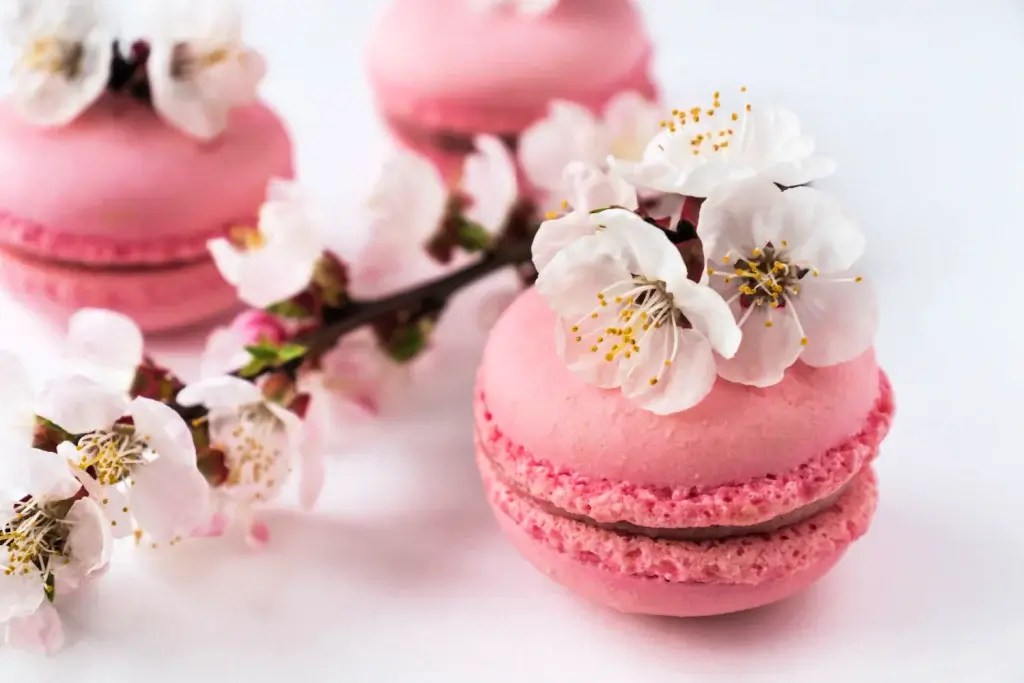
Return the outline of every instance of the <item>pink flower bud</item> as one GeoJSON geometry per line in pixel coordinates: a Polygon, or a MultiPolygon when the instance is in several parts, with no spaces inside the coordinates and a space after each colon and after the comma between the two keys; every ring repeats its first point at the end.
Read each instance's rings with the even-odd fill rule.
{"type": "Polygon", "coordinates": [[[266,342],[277,344],[284,342],[287,337],[287,331],[279,319],[264,311],[254,309],[243,313],[236,317],[230,326],[231,331],[237,335],[244,345],[248,345],[266,342]]]}

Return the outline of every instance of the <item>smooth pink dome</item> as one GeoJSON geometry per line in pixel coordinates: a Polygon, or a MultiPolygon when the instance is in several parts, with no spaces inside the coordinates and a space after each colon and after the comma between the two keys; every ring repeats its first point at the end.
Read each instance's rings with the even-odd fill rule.
{"type": "Polygon", "coordinates": [[[550,14],[538,19],[509,11],[481,12],[473,9],[469,0],[393,0],[382,14],[370,38],[367,59],[370,78],[384,114],[413,120],[423,126],[474,132],[517,132],[544,115],[551,99],[568,99],[597,109],[619,92],[633,89],[653,97],[654,87],[648,75],[652,48],[640,12],[631,0],[562,0],[550,14]]]}
{"type": "Polygon", "coordinates": [[[799,364],[789,370],[781,384],[763,390],[719,381],[708,398],[691,410],[661,417],[636,407],[616,390],[599,390],[569,372],[556,353],[554,339],[555,317],[539,294],[531,289],[514,302],[495,326],[486,349],[477,385],[490,417],[508,439],[534,458],[579,475],[652,486],[709,488],[789,472],[861,432],[880,395],[880,373],[872,351],[844,365],[816,369],[799,364]]]}
{"type": "Polygon", "coordinates": [[[228,129],[213,142],[202,142],[183,134],[160,119],[152,109],[122,97],[106,97],[70,125],[60,128],[41,128],[24,122],[7,106],[0,108],[0,215],[7,219],[0,226],[0,244],[46,258],[82,263],[157,264],[207,258],[205,241],[233,224],[250,224],[256,219],[271,179],[293,177],[292,145],[283,124],[272,111],[260,103],[234,111],[228,129]]]}

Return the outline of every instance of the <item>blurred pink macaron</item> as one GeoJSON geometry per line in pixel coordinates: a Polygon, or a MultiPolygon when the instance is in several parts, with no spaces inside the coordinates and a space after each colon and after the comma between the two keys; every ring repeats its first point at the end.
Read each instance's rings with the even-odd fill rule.
{"type": "Polygon", "coordinates": [[[652,47],[639,9],[632,0],[560,0],[548,12],[538,15],[516,11],[515,2],[481,4],[480,0],[392,0],[378,20],[368,44],[367,67],[379,109],[391,131],[400,142],[433,160],[445,176],[457,175],[462,158],[473,150],[473,138],[479,134],[497,135],[514,149],[518,135],[547,113],[549,104],[556,99],[572,101],[598,112],[616,95],[630,90],[653,100],[657,91],[651,76],[652,47]],[[498,5],[493,9],[480,9],[479,4],[498,5]]]}
{"type": "Polygon", "coordinates": [[[660,417],[640,409],[617,392],[590,387],[564,367],[551,338],[556,319],[539,294],[530,290],[517,300],[493,329],[479,374],[475,411],[477,461],[498,523],[522,554],[541,571],[585,598],[624,612],[674,616],[703,616],[745,610],[787,598],[825,576],[852,543],[867,531],[878,499],[872,464],[895,412],[891,388],[871,351],[845,364],[821,369],[795,364],[780,384],[762,390],[719,380],[709,397],[688,411],[660,417]]]}
{"type": "Polygon", "coordinates": [[[40,128],[24,121],[8,106],[0,107],[0,275],[0,280],[10,291],[38,311],[61,319],[81,307],[109,308],[132,316],[146,332],[184,327],[224,312],[238,304],[234,290],[223,281],[207,251],[207,240],[224,235],[231,227],[255,225],[270,179],[293,176],[292,145],[282,122],[268,107],[258,103],[234,110],[226,131],[210,143],[184,135],[161,120],[151,107],[121,98],[104,98],[71,124],[60,128],[40,128]]]}

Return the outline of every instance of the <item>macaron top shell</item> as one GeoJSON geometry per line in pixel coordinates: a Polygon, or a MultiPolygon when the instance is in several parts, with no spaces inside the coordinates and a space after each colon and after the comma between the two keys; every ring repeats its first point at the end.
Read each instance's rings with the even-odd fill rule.
{"type": "Polygon", "coordinates": [[[626,90],[654,92],[646,73],[652,51],[640,12],[631,0],[562,0],[549,14],[539,17],[524,16],[509,9],[483,12],[472,8],[469,0],[394,0],[382,14],[371,36],[368,53],[368,69],[384,112],[390,116],[410,116],[423,124],[459,130],[499,132],[519,131],[544,114],[549,101],[557,97],[593,107],[602,106],[613,94],[626,90]]]}
{"type": "Polygon", "coordinates": [[[762,390],[719,380],[709,396],[693,409],[666,416],[654,415],[634,405],[618,391],[597,389],[570,372],[555,352],[555,316],[537,291],[530,290],[517,299],[492,329],[477,383],[491,421],[533,458],[579,475],[652,486],[711,488],[788,472],[840,445],[862,430],[880,395],[880,372],[872,351],[846,364],[815,369],[799,363],[788,370],[782,383],[762,390]]]}
{"type": "Polygon", "coordinates": [[[117,263],[133,265],[204,257],[206,240],[234,223],[254,221],[265,198],[269,179],[276,177],[290,178],[293,173],[292,148],[287,132],[278,117],[264,105],[256,104],[235,110],[225,133],[210,143],[190,138],[162,121],[151,108],[123,98],[106,97],[68,127],[43,129],[23,121],[7,106],[0,107],[0,221],[0,244],[48,258],[83,263],[117,263]]]}

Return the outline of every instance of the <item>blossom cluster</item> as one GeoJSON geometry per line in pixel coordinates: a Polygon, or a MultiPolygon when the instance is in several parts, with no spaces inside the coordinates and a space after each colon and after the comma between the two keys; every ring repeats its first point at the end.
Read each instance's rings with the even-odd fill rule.
{"type": "MultiPolygon", "coordinates": [[[[559,317],[558,347],[570,369],[598,387],[615,388],[646,410],[663,415],[692,408],[710,392],[717,378],[758,387],[775,385],[798,359],[811,366],[827,366],[849,361],[870,348],[877,326],[877,308],[873,292],[857,269],[866,241],[855,221],[837,200],[808,184],[833,172],[834,163],[814,154],[815,147],[792,112],[745,102],[723,104],[722,92],[715,92],[707,105],[674,110],[639,155],[624,157],[611,152],[602,167],[568,160],[563,177],[570,194],[563,211],[541,225],[533,245],[533,258],[540,275],[536,285],[559,317]],[[690,202],[700,203],[699,215],[691,222],[682,209],[690,202]]],[[[549,117],[526,136],[566,140],[572,131],[591,130],[590,140],[603,137],[591,114],[569,105],[555,104],[549,117]]],[[[527,145],[522,150],[527,174],[549,189],[557,162],[536,163],[540,156],[527,145]]],[[[540,145],[549,154],[555,145],[540,145]]]]}
{"type": "Polygon", "coordinates": [[[202,140],[213,139],[226,128],[231,109],[251,103],[267,68],[262,57],[243,43],[241,14],[233,4],[224,1],[180,0],[152,3],[145,20],[148,36],[132,42],[120,37],[114,0],[11,0],[5,8],[4,27],[13,44],[16,59],[11,67],[12,104],[27,121],[42,126],[64,126],[80,116],[108,92],[123,92],[150,103],[171,126],[202,140]]]}

